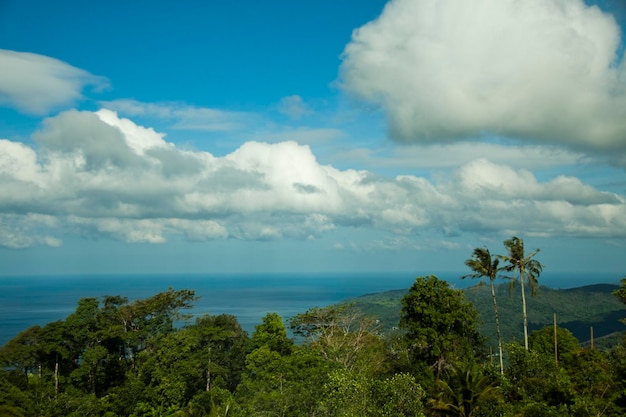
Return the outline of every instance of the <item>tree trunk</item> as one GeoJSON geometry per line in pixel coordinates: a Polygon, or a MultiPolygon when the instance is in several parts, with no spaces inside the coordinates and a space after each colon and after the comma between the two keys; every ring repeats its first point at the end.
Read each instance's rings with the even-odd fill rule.
{"type": "Polygon", "coordinates": [[[494,285],[492,280],[490,281],[491,287],[491,291],[493,300],[495,317],[497,335],[498,343],[499,355],[500,369],[502,376],[504,373],[503,356],[502,341],[500,328],[499,321],[499,316],[497,303],[494,285]]]}
{"type": "Polygon", "coordinates": [[[206,381],[205,392],[209,392],[211,388],[211,362],[212,364],[211,357],[211,346],[209,346],[208,349],[209,356],[208,361],[208,363],[206,371],[206,381]]]}
{"type": "Polygon", "coordinates": [[[557,326],[557,322],[556,313],[553,313],[553,321],[554,341],[554,352],[555,364],[557,370],[558,368],[558,343],[557,326]]]}
{"type": "Polygon", "coordinates": [[[523,311],[523,316],[524,336],[525,350],[527,351],[529,350],[528,341],[528,332],[527,313],[526,304],[525,291],[524,280],[523,267],[520,271],[520,280],[522,297],[523,311]]]}
{"type": "Polygon", "coordinates": [[[58,353],[55,357],[54,379],[55,391],[55,395],[58,394],[59,388],[59,368],[58,353]]]}

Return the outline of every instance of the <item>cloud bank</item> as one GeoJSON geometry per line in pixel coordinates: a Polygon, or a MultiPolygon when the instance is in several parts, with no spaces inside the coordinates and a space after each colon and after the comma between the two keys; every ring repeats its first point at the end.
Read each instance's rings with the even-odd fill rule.
{"type": "MultiPolygon", "coordinates": [[[[620,43],[620,29],[613,18],[596,7],[587,7],[582,0],[477,0],[470,2],[459,0],[392,0],[377,19],[354,31],[351,42],[345,48],[341,70],[343,89],[359,98],[380,105],[386,114],[392,136],[401,141],[427,143],[473,138],[491,134],[567,146],[580,151],[606,154],[626,151],[626,65],[622,55],[618,55],[620,43]]],[[[626,157],[616,161],[626,167],[626,157]]]]}
{"type": "Polygon", "coordinates": [[[0,72],[0,105],[11,106],[24,113],[38,115],[45,115],[58,108],[69,105],[82,98],[81,90],[87,86],[102,88],[107,85],[106,79],[94,75],[56,59],[32,53],[19,52],[0,49],[0,64],[2,68],[0,72]]]}
{"type": "Polygon", "coordinates": [[[17,248],[39,245],[59,246],[68,234],[94,239],[105,238],[129,242],[160,243],[173,239],[196,241],[223,239],[260,240],[295,239],[315,239],[342,229],[358,228],[379,231],[399,241],[426,231],[452,236],[465,232],[507,234],[522,231],[527,235],[602,237],[626,237],[626,199],[621,195],[599,191],[575,178],[560,176],[541,182],[529,171],[515,169],[483,159],[476,159],[460,167],[451,176],[434,181],[411,175],[384,178],[367,171],[341,170],[320,163],[309,147],[290,141],[277,143],[247,142],[230,154],[219,157],[206,152],[179,149],[153,129],[140,126],[110,110],[104,109],[97,112],[67,111],[44,121],[41,129],[32,136],[38,146],[31,147],[19,142],[0,140],[0,236],[0,245],[17,248]]]}

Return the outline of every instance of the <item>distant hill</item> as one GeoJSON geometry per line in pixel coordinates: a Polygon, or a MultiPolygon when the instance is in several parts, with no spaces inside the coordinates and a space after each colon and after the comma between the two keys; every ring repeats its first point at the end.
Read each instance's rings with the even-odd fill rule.
{"type": "MultiPolygon", "coordinates": [[[[545,326],[551,326],[553,322],[553,314],[556,314],[558,325],[571,331],[582,344],[589,343],[593,326],[594,346],[607,347],[619,341],[626,330],[626,326],[619,321],[626,316],[625,308],[612,293],[619,286],[610,284],[599,284],[567,289],[553,289],[541,286],[534,297],[527,290],[527,303],[529,326],[529,331],[537,330],[545,326]]],[[[382,293],[364,295],[347,301],[355,304],[356,308],[380,320],[382,326],[387,329],[398,326],[400,315],[402,297],[409,291],[407,289],[387,291],[382,293]]],[[[521,291],[518,285],[510,292],[508,284],[498,284],[496,289],[502,336],[505,343],[523,340],[521,291]]],[[[496,346],[496,333],[491,293],[488,285],[469,287],[463,290],[468,300],[474,304],[479,312],[482,323],[481,331],[488,339],[489,344],[496,346]]]]}

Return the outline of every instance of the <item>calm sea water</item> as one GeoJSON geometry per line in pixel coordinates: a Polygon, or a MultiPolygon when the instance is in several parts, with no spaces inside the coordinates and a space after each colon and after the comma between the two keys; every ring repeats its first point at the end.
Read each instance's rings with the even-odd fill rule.
{"type": "MultiPolygon", "coordinates": [[[[243,275],[112,275],[0,277],[0,346],[28,327],[64,319],[73,312],[79,299],[86,297],[101,297],[107,295],[121,295],[133,300],[147,298],[171,287],[175,289],[192,289],[200,297],[191,313],[195,315],[209,314],[214,315],[225,313],[235,315],[244,329],[251,333],[264,315],[273,311],[287,319],[312,307],[323,307],[352,297],[395,289],[408,289],[419,274],[404,273],[372,274],[267,274],[243,275]]],[[[555,288],[568,288],[595,282],[617,283],[620,277],[608,274],[592,277],[585,275],[560,274],[545,277],[541,282],[555,288]]],[[[470,285],[469,281],[460,281],[458,273],[439,273],[438,277],[458,287],[470,285]]]]}

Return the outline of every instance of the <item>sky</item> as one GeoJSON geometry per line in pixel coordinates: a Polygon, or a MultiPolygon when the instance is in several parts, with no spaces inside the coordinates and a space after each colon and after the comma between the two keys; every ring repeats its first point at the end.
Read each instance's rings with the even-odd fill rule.
{"type": "Polygon", "coordinates": [[[422,274],[461,270],[475,247],[487,247],[494,254],[504,253],[503,240],[519,235],[548,272],[615,274],[615,281],[626,274],[626,66],[624,55],[626,4],[623,0],[358,0],[180,1],[164,1],[0,0],[0,275],[45,274],[323,272],[406,272],[422,274]]]}

